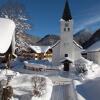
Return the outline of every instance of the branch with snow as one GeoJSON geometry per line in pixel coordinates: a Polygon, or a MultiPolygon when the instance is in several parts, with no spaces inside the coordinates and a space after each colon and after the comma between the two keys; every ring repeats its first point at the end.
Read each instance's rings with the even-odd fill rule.
{"type": "Polygon", "coordinates": [[[46,79],[42,77],[36,76],[35,75],[32,79],[33,93],[32,92],[33,96],[38,97],[40,97],[46,93],[46,79]]]}

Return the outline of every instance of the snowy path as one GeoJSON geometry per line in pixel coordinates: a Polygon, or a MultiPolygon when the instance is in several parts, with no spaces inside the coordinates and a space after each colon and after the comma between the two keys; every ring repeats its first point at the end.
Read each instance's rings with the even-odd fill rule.
{"type": "Polygon", "coordinates": [[[49,77],[52,81],[54,83],[53,90],[51,98],[51,100],[77,100],[76,97],[75,90],[74,92],[73,84],[71,79],[58,76],[51,76],[53,77],[49,77]]]}

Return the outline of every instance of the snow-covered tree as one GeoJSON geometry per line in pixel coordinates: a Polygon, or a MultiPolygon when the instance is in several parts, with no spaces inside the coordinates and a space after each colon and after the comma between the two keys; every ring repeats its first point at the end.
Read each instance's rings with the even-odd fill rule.
{"type": "Polygon", "coordinates": [[[4,18],[8,18],[14,21],[16,25],[16,31],[15,29],[16,33],[18,33],[22,32],[31,28],[31,26],[32,25],[28,24],[28,16],[26,14],[25,8],[23,4],[20,3],[16,0],[8,0],[7,2],[0,7],[0,17],[4,18]]]}

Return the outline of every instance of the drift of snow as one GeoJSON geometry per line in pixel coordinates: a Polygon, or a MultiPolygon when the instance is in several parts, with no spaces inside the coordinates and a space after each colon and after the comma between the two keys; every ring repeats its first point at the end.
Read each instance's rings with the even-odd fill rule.
{"type": "Polygon", "coordinates": [[[5,53],[8,49],[11,43],[13,34],[14,34],[15,27],[15,23],[11,20],[10,19],[0,18],[0,36],[1,34],[0,41],[0,53],[5,53]]]}
{"type": "MultiPolygon", "coordinates": [[[[74,80],[74,84],[77,91],[76,90],[77,94],[78,100],[100,100],[100,93],[99,95],[100,91],[100,66],[96,64],[91,61],[88,60],[84,58],[80,59],[80,61],[84,63],[85,65],[86,63],[86,67],[88,71],[89,72],[85,75],[84,80],[80,81],[79,79],[81,78],[74,79],[76,78],[74,77],[73,76],[74,80]]],[[[80,77],[78,76],[77,76],[76,77],[80,77]]]]}

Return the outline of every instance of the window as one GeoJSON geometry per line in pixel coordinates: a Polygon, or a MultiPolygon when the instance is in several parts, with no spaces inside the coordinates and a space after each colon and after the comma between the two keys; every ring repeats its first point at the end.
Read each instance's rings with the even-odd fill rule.
{"type": "Polygon", "coordinates": [[[68,57],[68,54],[65,54],[65,57],[68,57]]]}
{"type": "Polygon", "coordinates": [[[70,31],[70,28],[68,28],[68,31],[70,31]]]}
{"type": "Polygon", "coordinates": [[[65,23],[65,27],[68,27],[70,25],[67,23],[65,23]]]}
{"type": "Polygon", "coordinates": [[[66,32],[66,28],[64,28],[65,33],[66,32]]]}

